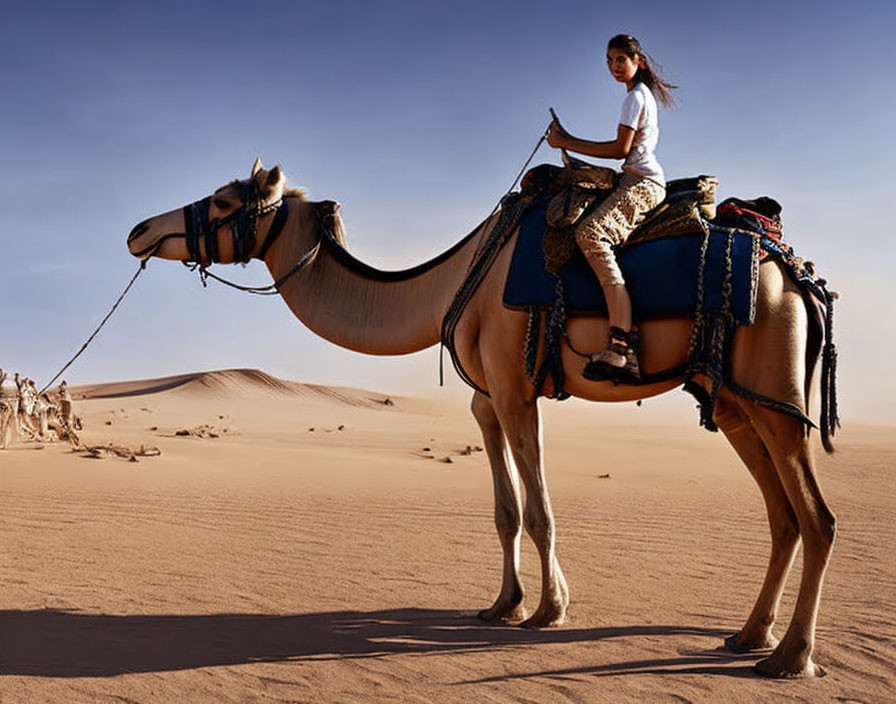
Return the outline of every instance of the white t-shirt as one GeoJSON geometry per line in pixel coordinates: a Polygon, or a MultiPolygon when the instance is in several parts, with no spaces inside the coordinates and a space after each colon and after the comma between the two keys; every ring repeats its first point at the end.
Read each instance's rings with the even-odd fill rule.
{"type": "Polygon", "coordinates": [[[635,130],[635,135],[631,149],[622,166],[623,171],[647,177],[665,186],[664,172],[654,154],[657,145],[659,133],[657,103],[650,89],[639,81],[627,94],[621,108],[620,123],[635,130]]]}

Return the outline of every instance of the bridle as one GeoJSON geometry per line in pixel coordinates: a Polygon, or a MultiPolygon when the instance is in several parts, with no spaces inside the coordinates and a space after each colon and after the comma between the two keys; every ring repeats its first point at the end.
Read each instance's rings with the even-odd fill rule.
{"type": "MultiPolygon", "coordinates": [[[[239,190],[242,203],[235,211],[222,218],[211,220],[209,216],[210,207],[214,194],[184,206],[183,211],[186,233],[168,233],[143,250],[131,253],[142,260],[141,271],[149,258],[153,257],[165,241],[172,237],[184,238],[189,257],[181,262],[192,271],[197,271],[204,287],[208,277],[239,290],[260,295],[276,295],[283,284],[314,260],[324,240],[335,240],[335,236],[327,218],[338,210],[339,204],[333,201],[323,201],[314,204],[315,225],[320,235],[316,244],[287,272],[271,284],[264,286],[245,286],[229,281],[210,272],[208,268],[212,263],[220,262],[217,239],[218,231],[228,225],[232,225],[234,261],[246,263],[250,260],[257,241],[258,220],[271,213],[275,214],[257,257],[263,260],[270,248],[283,231],[289,214],[288,199],[297,196],[292,194],[281,195],[276,201],[266,204],[254,180],[247,184],[236,180],[231,185],[239,190]],[[205,242],[205,262],[199,244],[205,242]]],[[[141,223],[135,231],[145,224],[141,223]]]]}
{"type": "Polygon", "coordinates": [[[203,264],[199,242],[204,241],[206,258],[208,264],[220,262],[217,236],[220,229],[228,225],[232,226],[234,262],[247,263],[251,258],[257,242],[257,228],[259,219],[273,212],[276,214],[258,256],[263,259],[270,247],[282,231],[288,215],[287,199],[282,196],[276,201],[266,204],[253,178],[248,185],[237,180],[231,184],[239,190],[242,205],[227,216],[213,220],[208,219],[213,196],[208,196],[185,206],[183,210],[186,231],[184,235],[186,247],[190,257],[185,263],[203,264]]]}
{"type": "Polygon", "coordinates": [[[281,233],[288,217],[287,195],[269,203],[265,203],[256,183],[252,180],[249,185],[236,180],[231,184],[240,191],[241,206],[225,217],[211,220],[209,214],[212,200],[215,196],[211,195],[183,207],[183,214],[186,232],[166,234],[144,250],[132,254],[144,260],[154,256],[165,241],[173,237],[183,237],[189,257],[184,263],[189,266],[206,266],[220,261],[217,236],[221,228],[232,224],[234,260],[246,264],[251,258],[256,245],[258,221],[272,212],[276,212],[258,256],[263,259],[274,242],[281,233]],[[204,240],[206,254],[204,263],[200,246],[204,240]]]}

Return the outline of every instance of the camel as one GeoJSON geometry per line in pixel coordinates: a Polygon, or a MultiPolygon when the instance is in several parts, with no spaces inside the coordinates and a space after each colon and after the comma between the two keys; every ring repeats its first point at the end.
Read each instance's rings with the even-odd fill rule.
{"type": "MultiPolygon", "coordinates": [[[[256,257],[264,261],[289,309],[312,331],[336,345],[371,355],[404,355],[440,343],[442,321],[480,246],[500,215],[495,212],[458,244],[426,264],[401,272],[381,272],[358,261],[346,252],[344,233],[336,202],[312,203],[286,184],[280,165],[267,171],[257,159],[248,179],[229,182],[202,201],[152,217],[136,225],[127,238],[129,250],[136,258],[229,263],[256,257]],[[246,221],[257,229],[244,238],[246,221]]],[[[525,373],[522,349],[528,314],[503,307],[502,294],[513,246],[511,237],[471,299],[455,331],[456,355],[470,379],[481,389],[473,394],[471,410],[481,430],[493,478],[495,526],[503,552],[503,578],[496,601],[478,615],[488,621],[520,622],[523,627],[546,627],[564,623],[569,601],[568,588],[555,551],[555,525],[543,463],[539,401],[525,373]],[[523,525],[536,546],[541,562],[541,596],[533,614],[526,615],[519,572],[520,541],[523,525]]],[[[806,425],[793,416],[780,413],[738,395],[723,384],[712,417],[756,481],[764,499],[771,535],[771,554],[758,598],[743,627],[725,641],[728,648],[738,652],[771,650],[755,666],[757,673],[774,677],[809,677],[825,674],[812,658],[821,586],[835,537],[836,521],[819,488],[806,425]],[[803,572],[794,614],[781,641],[773,635],[781,595],[800,542],[803,547],[803,572]]],[[[731,345],[731,378],[741,386],[808,411],[810,388],[821,346],[810,335],[812,313],[797,288],[774,260],[760,265],[755,325],[735,329],[731,345]]],[[[567,326],[569,342],[561,354],[569,393],[583,399],[604,402],[636,401],[680,387],[680,378],[635,387],[582,379],[584,360],[569,348],[597,350],[606,339],[606,319],[571,318],[567,326]]],[[[646,374],[685,363],[692,319],[686,318],[641,321],[641,367],[646,374]]]]}

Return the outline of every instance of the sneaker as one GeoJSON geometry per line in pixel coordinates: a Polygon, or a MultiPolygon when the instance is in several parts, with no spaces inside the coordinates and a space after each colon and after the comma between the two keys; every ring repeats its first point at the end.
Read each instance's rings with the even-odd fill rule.
{"type": "Polygon", "coordinates": [[[594,381],[611,380],[617,383],[638,384],[641,380],[641,374],[638,359],[638,342],[636,330],[624,331],[616,327],[611,327],[608,336],[608,347],[592,355],[582,372],[584,378],[594,381]]]}

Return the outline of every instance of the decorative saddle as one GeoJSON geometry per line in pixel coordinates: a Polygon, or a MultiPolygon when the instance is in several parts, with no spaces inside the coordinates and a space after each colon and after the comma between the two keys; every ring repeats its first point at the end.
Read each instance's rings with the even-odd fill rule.
{"type": "MultiPolygon", "coordinates": [[[[731,333],[736,325],[750,325],[754,322],[760,257],[774,258],[801,289],[808,306],[816,310],[809,320],[824,343],[821,353],[821,433],[826,449],[839,423],[836,393],[836,349],[832,340],[834,295],[816,274],[813,264],[797,256],[781,239],[780,204],[768,197],[748,201],[730,198],[715,208],[716,179],[703,176],[668,182],[666,198],[617,251],[617,259],[625,277],[636,317],[689,316],[694,321],[686,364],[646,376],[641,383],[678,378],[684,379],[684,388],[699,400],[701,426],[716,431],[712,418],[716,395],[723,382],[735,393],[761,405],[796,418],[810,428],[815,424],[795,405],[769,398],[738,385],[725,374],[731,333]],[[708,391],[691,380],[702,373],[711,382],[708,391]]],[[[573,241],[572,230],[576,221],[615,185],[615,172],[582,163],[587,169],[542,165],[525,174],[521,192],[509,194],[502,200],[499,219],[479,252],[442,323],[442,339],[461,378],[485,395],[463,368],[454,345],[454,332],[467,304],[505,244],[518,232],[503,296],[504,306],[530,312],[524,348],[527,375],[538,396],[548,375],[552,376],[552,398],[567,398],[561,354],[567,315],[606,315],[606,306],[598,280],[573,241]],[[562,191],[571,185],[596,192],[589,194],[562,191]],[[552,249],[550,228],[563,244],[552,249]],[[544,353],[539,364],[539,339],[544,340],[544,353]]]]}
{"type": "MultiPolygon", "coordinates": [[[[711,222],[706,216],[715,207],[714,196],[717,181],[710,176],[669,182],[666,199],[654,210],[617,253],[617,259],[627,283],[636,317],[643,318],[692,314],[700,307],[704,311],[727,309],[738,324],[751,325],[754,316],[760,243],[755,235],[711,222]]],[[[546,188],[537,173],[535,177],[527,176],[523,189],[538,188],[542,193],[523,217],[504,291],[503,304],[514,309],[549,308],[557,304],[558,282],[561,288],[567,314],[606,315],[606,306],[599,283],[575,243],[572,231],[575,221],[562,227],[550,227],[548,213],[566,194],[564,185],[559,189],[546,188]]],[[[597,202],[610,191],[595,189],[597,202]]],[[[581,209],[580,217],[592,204],[581,209]]]]}

